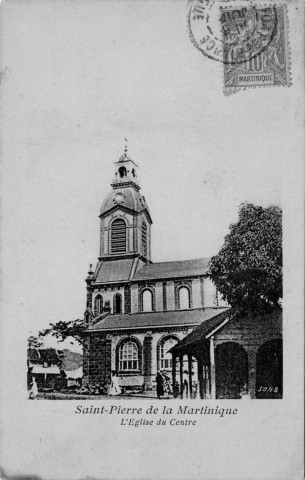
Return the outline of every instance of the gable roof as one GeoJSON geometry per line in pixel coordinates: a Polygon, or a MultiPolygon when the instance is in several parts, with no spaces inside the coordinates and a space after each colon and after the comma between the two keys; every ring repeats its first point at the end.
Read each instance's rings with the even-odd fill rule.
{"type": "Polygon", "coordinates": [[[136,281],[156,279],[175,278],[184,277],[203,275],[208,272],[208,265],[211,258],[202,258],[198,259],[186,260],[181,261],[165,262],[154,263],[147,265],[143,266],[140,270],[137,271],[135,275],[132,279],[133,282],[136,281]]]}
{"type": "Polygon", "coordinates": [[[157,312],[141,313],[129,314],[109,315],[96,321],[93,325],[89,326],[88,331],[112,330],[131,329],[150,328],[176,326],[193,326],[212,318],[227,309],[221,308],[204,308],[206,309],[183,310],[177,311],[157,312]]]}
{"type": "Polygon", "coordinates": [[[229,314],[230,308],[226,308],[221,312],[217,315],[204,321],[189,334],[184,338],[169,351],[177,353],[182,350],[187,346],[201,341],[211,334],[216,328],[221,327],[222,324],[225,325],[229,319],[229,314]]]}
{"type": "Polygon", "coordinates": [[[62,360],[64,355],[62,351],[61,350],[57,350],[53,348],[29,348],[28,351],[28,360],[32,362],[35,362],[40,364],[47,363],[52,365],[56,365],[60,363],[62,360]]]}

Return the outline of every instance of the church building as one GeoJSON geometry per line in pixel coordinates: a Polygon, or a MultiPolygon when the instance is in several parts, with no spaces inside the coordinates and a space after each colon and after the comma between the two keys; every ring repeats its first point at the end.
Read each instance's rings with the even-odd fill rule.
{"type": "MultiPolygon", "coordinates": [[[[126,146],[124,152],[115,165],[115,172],[110,191],[105,197],[100,210],[100,249],[97,266],[94,271],[91,266],[86,279],[87,289],[87,301],[85,315],[87,329],[85,333],[83,358],[84,384],[107,386],[111,380],[111,372],[116,371],[119,378],[119,384],[123,389],[134,388],[152,389],[157,371],[162,370],[171,375],[172,369],[172,355],[170,351],[176,344],[203,322],[214,322],[218,317],[222,321],[222,314],[228,307],[218,294],[214,285],[207,275],[209,258],[153,263],[151,252],[151,243],[152,219],[145,197],[142,195],[137,175],[139,166],[129,157],[126,146]]],[[[182,369],[188,379],[190,374],[196,374],[196,364],[186,362],[182,369]]]]}

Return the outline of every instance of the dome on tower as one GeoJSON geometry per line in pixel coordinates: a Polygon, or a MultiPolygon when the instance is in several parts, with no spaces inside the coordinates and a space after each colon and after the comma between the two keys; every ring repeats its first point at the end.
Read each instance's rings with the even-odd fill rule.
{"type": "Polygon", "coordinates": [[[100,215],[104,214],[116,206],[121,206],[129,209],[134,211],[138,213],[144,210],[147,210],[149,214],[149,211],[145,199],[137,189],[131,188],[123,188],[119,189],[115,189],[108,193],[105,198],[102,204],[100,211],[100,215]]]}

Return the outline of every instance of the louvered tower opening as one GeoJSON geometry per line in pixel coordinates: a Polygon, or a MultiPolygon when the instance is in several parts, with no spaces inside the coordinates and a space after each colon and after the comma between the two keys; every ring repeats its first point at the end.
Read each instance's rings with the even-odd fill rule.
{"type": "Polygon", "coordinates": [[[142,225],[142,253],[146,258],[147,254],[147,226],[145,222],[143,222],[142,225]]]}
{"type": "Polygon", "coordinates": [[[121,219],[116,219],[118,220],[113,221],[111,228],[111,253],[117,254],[126,252],[126,226],[125,221],[121,219]]]}

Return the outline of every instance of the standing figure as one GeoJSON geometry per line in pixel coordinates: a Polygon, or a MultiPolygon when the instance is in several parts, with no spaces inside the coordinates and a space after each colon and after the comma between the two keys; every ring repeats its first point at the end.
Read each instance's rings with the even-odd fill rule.
{"type": "Polygon", "coordinates": [[[183,383],[183,389],[185,393],[185,397],[188,398],[188,383],[186,379],[185,379],[183,383]]]}
{"type": "Polygon", "coordinates": [[[157,392],[157,396],[159,400],[160,398],[160,397],[164,395],[164,390],[163,377],[160,372],[159,370],[156,376],[157,392]]]}
{"type": "Polygon", "coordinates": [[[31,399],[35,399],[37,397],[38,393],[38,388],[36,380],[34,376],[32,378],[32,385],[29,394],[29,398],[31,399]]]}
{"type": "Polygon", "coordinates": [[[121,393],[121,389],[119,385],[119,378],[116,373],[116,371],[112,371],[112,377],[111,384],[110,388],[109,395],[113,396],[120,395],[121,393]]]}

